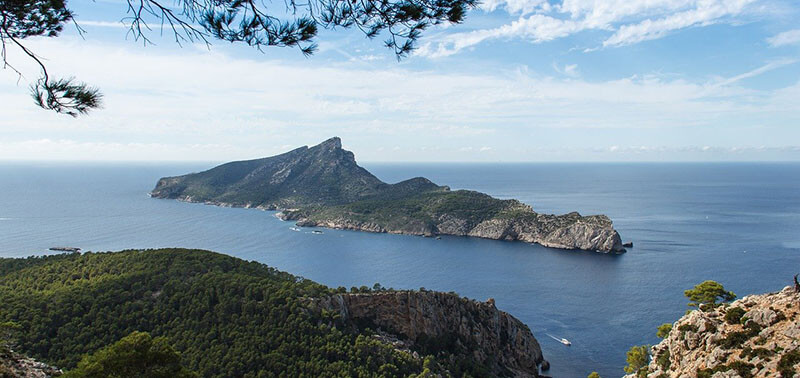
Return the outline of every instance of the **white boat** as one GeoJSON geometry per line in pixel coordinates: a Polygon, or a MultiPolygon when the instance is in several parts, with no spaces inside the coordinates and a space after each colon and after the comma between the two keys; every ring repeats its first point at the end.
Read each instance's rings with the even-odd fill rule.
{"type": "Polygon", "coordinates": [[[571,342],[568,340],[564,338],[561,338],[560,342],[565,345],[567,346],[571,346],[571,342]]]}
{"type": "Polygon", "coordinates": [[[297,227],[290,227],[289,229],[293,231],[297,231],[297,232],[301,231],[301,229],[297,227]]]}
{"type": "Polygon", "coordinates": [[[313,229],[312,234],[323,234],[323,231],[315,230],[314,231],[313,229]]]}

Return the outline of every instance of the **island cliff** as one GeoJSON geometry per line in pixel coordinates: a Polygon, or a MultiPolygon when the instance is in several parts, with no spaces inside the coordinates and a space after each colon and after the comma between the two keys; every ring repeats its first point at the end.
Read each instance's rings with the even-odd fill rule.
{"type": "Polygon", "coordinates": [[[302,147],[274,157],[227,163],[203,172],[160,179],[150,195],[155,198],[175,199],[224,206],[280,210],[280,219],[297,221],[298,226],[309,226],[430,236],[439,235],[469,236],[500,240],[517,240],[555,248],[588,250],[602,252],[624,252],[620,237],[609,218],[603,215],[583,216],[575,212],[562,215],[538,214],[530,206],[515,200],[500,200],[479,192],[464,190],[451,191],[448,186],[439,186],[427,179],[419,177],[393,184],[383,182],[356,163],[353,153],[342,148],[340,139],[335,137],[313,147],[302,147]]]}

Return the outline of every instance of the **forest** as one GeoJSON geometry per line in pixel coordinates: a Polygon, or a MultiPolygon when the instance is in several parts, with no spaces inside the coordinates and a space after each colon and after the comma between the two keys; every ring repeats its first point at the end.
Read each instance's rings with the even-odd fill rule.
{"type": "Polygon", "coordinates": [[[414,376],[435,373],[459,376],[479,375],[484,369],[442,350],[432,350],[427,344],[424,353],[397,350],[373,337],[371,329],[342,326],[336,314],[316,313],[303,306],[304,298],[325,296],[337,291],[309,280],[276,270],[263,264],[202,250],[160,249],[42,256],[19,259],[0,259],[0,321],[18,324],[15,340],[18,351],[68,371],[77,367],[80,361],[128,336],[143,332],[167,343],[179,353],[182,365],[202,376],[219,377],[332,376],[414,376]]]}

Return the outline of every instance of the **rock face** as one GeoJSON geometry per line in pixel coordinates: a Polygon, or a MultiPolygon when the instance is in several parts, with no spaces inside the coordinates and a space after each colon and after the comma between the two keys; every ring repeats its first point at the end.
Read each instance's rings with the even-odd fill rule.
{"type": "Polygon", "coordinates": [[[8,350],[4,351],[0,350],[0,377],[13,377],[36,378],[41,378],[54,377],[62,375],[62,371],[58,369],[8,350]]]}
{"type": "Polygon", "coordinates": [[[390,291],[367,294],[341,294],[325,298],[311,300],[311,309],[337,312],[344,323],[367,325],[374,329],[378,328],[385,338],[395,340],[395,346],[400,348],[419,349],[428,344],[446,345],[448,351],[462,354],[480,363],[491,367],[494,376],[538,377],[539,365],[544,361],[539,344],[527,326],[512,316],[496,308],[492,299],[484,303],[461,298],[454,294],[424,291],[390,291]]]}
{"type": "Polygon", "coordinates": [[[383,182],[356,163],[353,153],[342,149],[340,138],[332,138],[316,146],[299,148],[270,158],[228,163],[203,172],[160,179],[151,193],[152,197],[225,206],[280,210],[280,219],[297,221],[298,225],[431,236],[436,235],[453,235],[528,242],[555,248],[590,250],[601,252],[624,252],[620,237],[609,218],[603,215],[582,216],[576,212],[562,215],[537,214],[530,206],[515,200],[501,200],[482,193],[464,190],[453,191],[420,177],[393,184],[383,182]]]}
{"type": "Polygon", "coordinates": [[[648,366],[648,377],[698,377],[727,378],[769,377],[800,378],[800,293],[795,292],[794,288],[787,287],[780,292],[768,294],[748,296],[729,304],[706,311],[693,311],[674,323],[671,332],[663,341],[652,348],[653,359],[648,366]]]}

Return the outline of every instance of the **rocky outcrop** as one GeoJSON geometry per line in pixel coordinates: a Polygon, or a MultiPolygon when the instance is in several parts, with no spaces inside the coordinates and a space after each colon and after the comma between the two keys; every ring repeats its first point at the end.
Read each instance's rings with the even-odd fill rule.
{"type": "Polygon", "coordinates": [[[624,252],[620,237],[607,216],[582,216],[576,212],[562,215],[539,214],[529,206],[516,200],[501,200],[482,193],[464,190],[451,191],[448,186],[440,186],[427,179],[419,177],[392,184],[385,183],[358,165],[352,152],[342,149],[341,140],[335,137],[313,147],[302,147],[280,155],[261,159],[227,163],[203,172],[160,179],[150,194],[154,198],[174,199],[220,206],[280,210],[280,219],[297,221],[299,226],[312,226],[378,232],[432,236],[437,235],[453,235],[535,243],[555,248],[588,250],[602,252],[624,252]]]}
{"type": "Polygon", "coordinates": [[[394,340],[396,346],[402,349],[423,350],[431,345],[438,345],[451,353],[460,354],[490,368],[494,376],[538,377],[539,365],[544,361],[538,342],[527,326],[512,316],[496,308],[492,299],[484,303],[466,299],[453,294],[425,291],[390,291],[366,294],[341,294],[319,299],[310,300],[309,307],[318,311],[323,310],[338,313],[342,322],[353,325],[366,325],[379,330],[380,337],[394,340]]]}
{"type": "Polygon", "coordinates": [[[662,342],[651,348],[653,358],[648,367],[648,377],[681,377],[742,378],[757,377],[800,378],[800,294],[789,286],[780,292],[761,295],[748,296],[729,304],[705,311],[696,310],[691,312],[674,323],[671,332],[662,342]]]}
{"type": "Polygon", "coordinates": [[[44,378],[62,376],[61,370],[8,350],[4,351],[0,350],[0,377],[44,378]]]}

